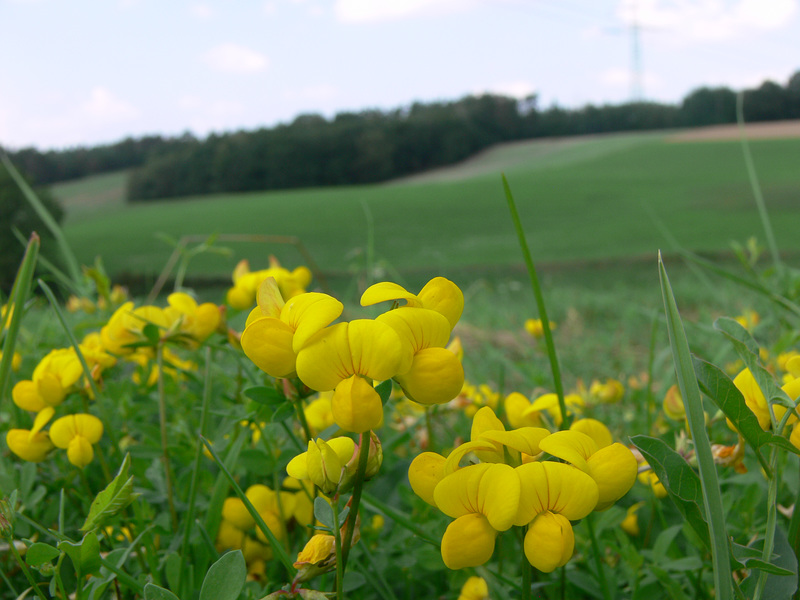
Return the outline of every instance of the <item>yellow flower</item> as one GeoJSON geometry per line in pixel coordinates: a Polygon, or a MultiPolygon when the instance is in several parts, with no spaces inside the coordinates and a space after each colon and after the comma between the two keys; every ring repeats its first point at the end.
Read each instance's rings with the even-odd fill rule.
{"type": "Polygon", "coordinates": [[[287,378],[295,375],[297,354],[312,336],[338,318],[343,309],[342,303],[329,295],[318,293],[303,293],[284,302],[274,278],[268,278],[261,284],[258,294],[258,306],[251,312],[241,339],[241,345],[246,355],[262,370],[275,378],[287,378]]]}
{"type": "Polygon", "coordinates": [[[293,565],[298,571],[294,581],[299,582],[307,581],[323,573],[333,570],[336,566],[335,539],[333,535],[321,534],[315,534],[307,543],[303,549],[298,555],[297,559],[293,565]]]}
{"type": "MultiPolygon", "coordinates": [[[[22,361],[22,357],[20,353],[15,351],[12,356],[12,360],[11,367],[14,372],[18,371],[21,365],[22,361]]],[[[0,360],[2,360],[3,353],[0,349],[0,360]]]]}
{"type": "Polygon", "coordinates": [[[101,421],[95,416],[88,414],[76,414],[59,418],[52,425],[49,431],[51,440],[55,446],[67,450],[69,462],[82,469],[93,460],[94,453],[92,445],[100,441],[103,433],[103,426],[101,421]]]}
{"type": "Polygon", "coordinates": [[[637,513],[640,508],[645,505],[645,502],[638,502],[629,507],[625,518],[620,525],[623,530],[628,534],[635,537],[639,535],[640,531],[637,513]]]}
{"type": "Polygon", "coordinates": [[[414,458],[409,468],[408,476],[410,484],[416,495],[432,506],[436,506],[434,499],[434,490],[438,484],[444,477],[444,468],[446,460],[443,456],[433,452],[425,452],[414,458]]]}
{"type": "Polygon", "coordinates": [[[506,415],[509,425],[513,428],[517,428],[525,426],[539,427],[542,425],[539,412],[530,412],[526,414],[526,410],[531,406],[531,402],[522,394],[518,392],[512,392],[505,398],[504,407],[506,415]]]}
{"type": "Polygon", "coordinates": [[[595,419],[587,418],[579,419],[573,422],[570,427],[570,431],[578,431],[591,437],[596,444],[598,449],[613,445],[613,438],[608,428],[601,422],[595,419]]]}
{"type": "Polygon", "coordinates": [[[329,495],[336,491],[343,476],[344,468],[353,456],[355,449],[355,443],[351,438],[343,436],[326,441],[320,439],[308,441],[308,451],[294,457],[287,465],[287,474],[299,480],[311,480],[324,494],[329,495]]]}
{"type": "Polygon", "coordinates": [[[53,407],[47,407],[38,414],[31,430],[11,429],[6,436],[6,442],[10,450],[21,459],[30,462],[42,462],[54,447],[47,433],[40,431],[52,417],[54,413],[53,407]]]}
{"type": "Polygon", "coordinates": [[[634,484],[637,474],[637,462],[632,452],[622,444],[615,443],[599,449],[594,440],[587,435],[575,430],[557,432],[543,439],[540,443],[541,450],[567,461],[593,478],[597,485],[598,495],[596,510],[605,510],[627,493],[634,484]]]}
{"type": "MultiPolygon", "coordinates": [[[[536,413],[540,413],[546,410],[556,427],[560,426],[563,419],[558,401],[558,396],[554,393],[549,393],[543,395],[538,398],[522,413],[523,417],[528,417],[536,413]]],[[[570,414],[580,414],[581,410],[585,403],[582,397],[578,394],[569,394],[564,397],[566,408],[570,414]]]]}
{"type": "Polygon", "coordinates": [[[475,576],[471,576],[465,583],[461,589],[458,600],[490,600],[489,595],[488,586],[486,582],[483,578],[475,576]]]}
{"type": "Polygon", "coordinates": [[[388,325],[380,321],[356,320],[334,325],[316,333],[300,351],[297,356],[296,367],[299,378],[309,387],[318,391],[334,390],[331,406],[335,422],[344,430],[359,433],[379,427],[383,418],[383,406],[379,395],[372,385],[372,380],[381,381],[392,378],[408,359],[404,352],[405,348],[396,332],[388,325]]]}
{"type": "Polygon", "coordinates": [[[310,284],[312,276],[310,270],[304,266],[297,267],[292,272],[281,266],[274,256],[270,256],[270,268],[262,270],[251,272],[248,261],[244,259],[238,263],[233,272],[233,278],[234,286],[227,291],[227,304],[238,310],[245,310],[251,307],[255,301],[258,288],[264,280],[271,277],[275,280],[283,299],[287,300],[304,292],[306,287],[310,284]]]}
{"type": "Polygon", "coordinates": [[[312,434],[318,434],[334,424],[334,421],[331,406],[331,400],[334,393],[330,392],[320,392],[317,398],[311,401],[304,409],[305,416],[312,434]]]}
{"type": "MultiPolygon", "coordinates": [[[[652,469],[647,469],[637,475],[640,482],[649,487],[650,487],[657,498],[663,498],[667,495],[667,491],[663,484],[660,481],[658,477],[652,469]]],[[[643,466],[647,466],[647,463],[643,463],[643,466]]]]}
{"type": "Polygon", "coordinates": [[[516,468],[521,484],[520,502],[514,525],[529,525],[524,542],[524,552],[531,565],[543,572],[550,572],[563,565],[571,558],[574,548],[574,535],[570,521],[581,519],[590,513],[597,505],[599,493],[597,485],[591,477],[582,471],[564,463],[548,462],[531,462],[516,468]]]}
{"type": "Polygon", "coordinates": [[[212,303],[198,304],[192,297],[185,293],[174,293],[169,295],[167,299],[169,306],[165,309],[165,313],[173,328],[177,325],[179,332],[190,337],[195,342],[200,343],[207,339],[218,327],[221,321],[220,307],[212,303]]]}
{"type": "Polygon", "coordinates": [[[386,301],[406,300],[406,307],[428,308],[445,316],[449,323],[451,330],[455,327],[462,313],[464,303],[463,294],[456,284],[444,277],[436,277],[429,281],[418,294],[412,294],[397,284],[389,282],[383,282],[372,285],[361,296],[361,306],[369,306],[386,301]]]}
{"type": "Polygon", "coordinates": [[[686,417],[685,408],[678,384],[673,384],[667,391],[664,398],[662,406],[665,414],[670,418],[677,421],[683,421],[686,417]]]}
{"type": "Polygon", "coordinates": [[[514,523],[520,500],[520,480],[513,468],[504,464],[475,464],[460,469],[441,480],[434,490],[434,499],[437,507],[449,516],[457,519],[448,526],[442,539],[441,552],[445,565],[451,569],[479,566],[489,560],[493,552],[497,533],[509,529],[514,523]]]}
{"type": "Polygon", "coordinates": [[[752,310],[748,310],[734,319],[743,327],[749,331],[751,331],[757,326],[760,321],[760,317],[757,312],[752,310]]]}
{"type": "Polygon", "coordinates": [[[402,355],[409,361],[400,365],[395,379],[410,399],[426,405],[447,403],[457,396],[463,387],[464,379],[463,368],[457,356],[445,347],[450,335],[450,324],[443,315],[433,310],[422,308],[400,308],[380,315],[375,321],[386,323],[396,331],[405,348],[402,355]]]}
{"type": "Polygon", "coordinates": [[[615,403],[621,400],[624,395],[625,391],[623,384],[619,381],[608,377],[604,383],[597,380],[593,381],[590,387],[589,393],[593,398],[598,400],[603,403],[615,403]]]}
{"type": "MultiPolygon", "coordinates": [[[[541,319],[535,319],[531,318],[526,320],[524,325],[527,332],[532,336],[538,339],[544,336],[544,328],[543,323],[541,319]]],[[[549,320],[549,324],[551,331],[556,329],[557,325],[555,322],[549,320]]]]}

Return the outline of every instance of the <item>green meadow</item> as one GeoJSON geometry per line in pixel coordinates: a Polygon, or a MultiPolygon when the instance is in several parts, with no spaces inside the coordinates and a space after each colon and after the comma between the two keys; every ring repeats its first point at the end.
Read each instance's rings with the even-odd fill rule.
{"type": "MultiPolygon", "coordinates": [[[[729,253],[732,241],[743,243],[753,235],[764,245],[764,236],[739,142],[671,142],[666,134],[615,135],[522,142],[497,147],[454,167],[380,185],[230,194],[130,205],[124,203],[123,175],[113,175],[57,186],[54,191],[68,209],[65,232],[80,261],[87,265],[99,254],[112,277],[123,273],[143,275],[153,282],[174,249],[162,235],[177,239],[184,235],[249,234],[297,236],[333,287],[352,301],[368,280],[391,279],[413,287],[438,274],[452,278],[467,292],[467,306],[462,334],[467,343],[482,343],[481,335],[490,335],[497,361],[485,355],[475,368],[485,377],[521,380],[542,370],[544,356],[521,329],[525,319],[536,312],[501,183],[501,172],[506,174],[515,197],[531,251],[543,278],[553,319],[560,323],[561,351],[571,363],[582,363],[582,376],[614,376],[646,367],[652,322],[662,311],[655,256],[664,251],[678,297],[706,336],[713,315],[744,310],[759,302],[713,276],[688,270],[674,252],[680,248],[706,253],[729,253]]],[[[800,139],[749,142],[779,247],[788,254],[797,251],[800,139]]],[[[202,254],[191,259],[187,276],[227,278],[238,259],[248,258],[253,268],[264,268],[271,253],[292,269],[304,259],[291,244],[219,243],[230,249],[230,255],[202,254]]]]}

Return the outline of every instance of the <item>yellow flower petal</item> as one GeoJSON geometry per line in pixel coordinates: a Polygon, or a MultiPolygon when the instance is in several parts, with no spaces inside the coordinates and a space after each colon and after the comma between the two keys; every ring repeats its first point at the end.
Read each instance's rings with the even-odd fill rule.
{"type": "Polygon", "coordinates": [[[463,294],[458,286],[451,281],[443,277],[436,277],[428,282],[419,293],[418,297],[424,307],[440,313],[448,319],[451,329],[455,327],[463,311],[464,301],[463,294]]]}
{"type": "Polygon", "coordinates": [[[48,437],[47,433],[41,432],[35,434],[31,436],[30,431],[22,429],[10,429],[6,435],[6,442],[10,450],[17,456],[23,460],[30,462],[41,462],[46,458],[49,451],[53,449],[53,445],[48,437]]]}
{"type": "Polygon", "coordinates": [[[23,380],[16,383],[12,390],[12,398],[14,403],[21,409],[33,412],[39,412],[48,405],[39,393],[37,384],[30,380],[23,380]]]}
{"type": "Polygon", "coordinates": [[[285,302],[277,283],[274,277],[267,277],[259,286],[257,293],[257,302],[258,308],[263,316],[276,318],[280,318],[281,312],[285,304],[285,302]]]}
{"type": "Polygon", "coordinates": [[[67,448],[68,460],[75,466],[82,468],[89,464],[93,460],[94,452],[91,444],[87,438],[82,435],[76,435],[70,442],[67,448]]]}
{"type": "Polygon", "coordinates": [[[339,317],[343,310],[342,302],[324,293],[308,292],[292,297],[281,309],[281,320],[290,325],[294,331],[294,335],[292,343],[292,348],[296,353],[306,344],[310,337],[327,326],[339,317]]]}
{"type": "Polygon", "coordinates": [[[583,471],[588,473],[587,459],[597,451],[597,446],[592,438],[585,434],[578,431],[568,430],[554,433],[541,441],[540,446],[541,450],[561,459],[569,462],[583,471]]]}
{"type": "Polygon", "coordinates": [[[232,524],[239,529],[243,531],[249,530],[255,526],[255,521],[245,506],[242,500],[238,497],[230,497],[225,499],[222,509],[222,516],[224,520],[232,524]]]}
{"type": "Polygon", "coordinates": [[[241,338],[242,349],[250,360],[260,369],[273,377],[280,378],[291,377],[295,372],[296,355],[292,349],[293,332],[290,326],[278,319],[265,317],[256,320],[246,327],[241,338]]]}
{"type": "Polygon", "coordinates": [[[628,492],[636,481],[638,465],[633,453],[626,447],[618,442],[597,451],[588,460],[589,473],[598,485],[599,497],[595,510],[604,510],[621,498],[628,492]]]}
{"type": "Polygon", "coordinates": [[[362,433],[366,431],[379,428],[383,421],[383,408],[380,397],[370,383],[360,376],[354,375],[343,381],[335,388],[331,406],[334,419],[337,425],[346,431],[357,433],[362,433]]]}
{"type": "Polygon", "coordinates": [[[597,484],[591,477],[582,471],[565,463],[547,462],[530,462],[516,468],[521,484],[520,502],[515,524],[521,526],[529,523],[538,514],[547,510],[562,514],[569,520],[581,519],[591,512],[597,504],[599,493],[597,484]]]}
{"type": "Polygon", "coordinates": [[[524,552],[530,564],[540,571],[548,573],[566,564],[572,556],[574,549],[574,533],[570,522],[562,515],[547,511],[538,515],[530,525],[524,541],[524,552]]]}
{"type": "Polygon", "coordinates": [[[401,286],[395,283],[389,282],[381,282],[372,285],[364,291],[360,300],[361,306],[370,306],[384,301],[405,299],[408,303],[408,306],[421,306],[421,303],[414,294],[410,293],[401,286]]]}
{"type": "Polygon", "coordinates": [[[415,457],[409,468],[408,474],[410,484],[415,494],[429,504],[436,506],[433,495],[435,488],[444,476],[444,467],[446,460],[443,456],[432,452],[425,452],[415,457]]]}
{"type": "Polygon", "coordinates": [[[585,418],[574,421],[570,427],[570,431],[578,431],[587,435],[593,439],[597,447],[601,449],[613,443],[613,438],[610,431],[606,425],[595,419],[589,418],[585,418]]]}
{"type": "Polygon", "coordinates": [[[454,570],[463,568],[480,566],[489,560],[493,554],[497,532],[491,526],[485,516],[475,513],[471,513],[459,517],[448,526],[442,539],[441,550],[443,561],[447,567],[454,570]]]}
{"type": "Polygon", "coordinates": [[[536,427],[524,427],[510,431],[487,431],[481,434],[481,439],[487,439],[509,447],[521,453],[534,456],[541,452],[540,443],[543,439],[551,434],[547,429],[536,427]]]}
{"type": "Polygon", "coordinates": [[[434,489],[434,498],[436,506],[447,515],[456,518],[471,512],[476,512],[484,515],[495,530],[504,531],[513,525],[517,511],[520,493],[520,484],[518,476],[513,468],[504,464],[476,464],[461,469],[443,478],[434,489]]]}
{"type": "Polygon", "coordinates": [[[410,370],[401,375],[397,375],[395,379],[410,399],[425,405],[440,404],[448,402],[457,396],[463,387],[464,379],[463,367],[455,354],[444,348],[438,347],[431,347],[419,351],[414,355],[410,370]]]}

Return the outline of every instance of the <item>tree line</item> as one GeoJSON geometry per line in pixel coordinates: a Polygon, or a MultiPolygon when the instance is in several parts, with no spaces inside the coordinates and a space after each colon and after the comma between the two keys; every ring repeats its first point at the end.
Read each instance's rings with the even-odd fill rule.
{"type": "MultiPolygon", "coordinates": [[[[535,95],[522,100],[496,95],[468,96],[452,102],[419,103],[390,111],[370,110],[341,113],[330,119],[314,114],[300,115],[291,123],[255,130],[213,135],[201,140],[189,134],[173,138],[151,136],[103,146],[44,152],[29,148],[12,153],[12,160],[38,183],[61,181],[95,173],[130,168],[128,199],[134,201],[212,193],[379,182],[441,166],[452,164],[496,143],[530,138],[724,124],[736,122],[736,92],[726,87],[703,87],[690,92],[679,105],[643,102],[566,109],[556,106],[539,109],[535,95]]],[[[783,85],[770,81],[743,93],[744,118],[748,122],[800,118],[800,70],[783,85]]]]}

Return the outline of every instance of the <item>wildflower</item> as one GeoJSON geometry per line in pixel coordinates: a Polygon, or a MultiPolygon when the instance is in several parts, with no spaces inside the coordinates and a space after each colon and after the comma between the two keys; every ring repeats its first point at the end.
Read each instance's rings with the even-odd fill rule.
{"type": "Polygon", "coordinates": [[[67,449],[69,462],[82,469],[93,460],[94,454],[92,445],[100,441],[103,433],[103,426],[101,421],[95,416],[88,414],[76,414],[59,418],[51,426],[49,432],[53,444],[58,448],[67,449]]]}
{"type": "Polygon", "coordinates": [[[599,494],[597,484],[591,477],[582,471],[564,463],[548,462],[531,462],[515,468],[521,484],[519,508],[514,521],[516,525],[529,525],[524,542],[524,552],[531,565],[543,572],[550,572],[567,563],[574,551],[574,535],[570,521],[581,519],[590,513],[598,503],[599,494]]]}
{"type": "Polygon", "coordinates": [[[336,491],[343,476],[344,467],[354,455],[355,445],[354,441],[348,437],[339,437],[326,442],[321,439],[308,441],[308,450],[294,457],[287,466],[287,474],[299,480],[311,480],[324,494],[329,495],[336,491]]]}
{"type": "Polygon", "coordinates": [[[171,329],[177,328],[179,333],[188,336],[191,345],[196,345],[206,340],[218,327],[221,321],[220,307],[212,303],[199,304],[189,295],[185,293],[174,293],[169,295],[167,299],[169,306],[165,310],[166,317],[172,323],[171,329]]]}
{"type": "Polygon", "coordinates": [[[678,384],[673,384],[667,391],[664,398],[662,406],[665,414],[670,418],[677,421],[683,421],[686,417],[685,408],[678,384]]]}
{"type": "Polygon", "coordinates": [[[334,424],[334,421],[331,406],[331,400],[333,393],[330,391],[319,393],[318,397],[305,406],[304,411],[305,417],[312,434],[318,434],[334,424]]]}
{"type": "Polygon", "coordinates": [[[629,535],[635,537],[639,535],[640,531],[637,513],[640,508],[645,505],[645,502],[638,502],[629,507],[627,510],[626,516],[620,525],[623,530],[629,535]]]}
{"type": "Polygon", "coordinates": [[[259,286],[258,305],[251,313],[241,339],[241,345],[246,355],[262,370],[277,379],[295,376],[297,355],[312,335],[316,333],[338,318],[344,308],[340,301],[325,294],[317,293],[306,293],[298,295],[285,302],[274,278],[268,278],[259,286]]]}
{"type": "Polygon", "coordinates": [[[589,392],[592,398],[606,404],[616,403],[621,400],[624,395],[625,391],[624,387],[620,381],[612,378],[607,378],[605,382],[601,382],[597,380],[592,382],[589,392]]]}
{"type": "Polygon", "coordinates": [[[418,294],[412,294],[397,284],[389,282],[383,282],[372,285],[361,295],[361,306],[370,306],[384,301],[395,300],[405,300],[407,307],[427,308],[435,311],[445,316],[449,323],[451,330],[455,327],[462,313],[464,303],[463,294],[456,284],[444,277],[436,277],[429,281],[418,294]]]}
{"type": "MultiPolygon", "coordinates": [[[[15,372],[19,371],[19,369],[22,363],[22,357],[20,353],[15,351],[12,356],[11,369],[15,372]]],[[[0,360],[2,360],[3,353],[0,349],[0,360]]]]}
{"type": "Polygon", "coordinates": [[[256,299],[257,291],[262,282],[266,279],[271,277],[275,280],[282,298],[286,300],[305,292],[306,287],[310,284],[312,276],[310,270],[304,266],[297,267],[292,272],[281,266],[274,256],[269,256],[270,268],[251,272],[248,260],[243,260],[238,263],[233,272],[233,278],[234,286],[228,290],[226,300],[229,305],[238,310],[245,310],[251,307],[256,299]]]}
{"type": "Polygon", "coordinates": [[[333,570],[336,566],[335,536],[326,534],[315,534],[307,543],[298,555],[297,559],[293,565],[298,571],[293,582],[297,583],[307,581],[319,575],[333,570]]]}
{"type": "Polygon", "coordinates": [[[442,456],[433,452],[424,452],[414,458],[409,468],[408,476],[410,484],[416,495],[432,506],[436,506],[434,499],[434,490],[438,484],[444,477],[444,470],[446,459],[442,456]]]}
{"type": "MultiPolygon", "coordinates": [[[[535,338],[540,338],[544,336],[544,326],[541,319],[534,319],[532,318],[525,321],[524,326],[528,333],[535,338]]],[[[551,331],[557,329],[557,323],[549,320],[549,324],[551,331]]]]}
{"type": "Polygon", "coordinates": [[[748,310],[734,319],[743,327],[749,331],[751,331],[758,325],[760,321],[760,317],[757,312],[752,310],[748,310]]]}
{"type": "Polygon", "coordinates": [[[598,449],[604,448],[613,444],[613,438],[608,428],[605,424],[595,419],[587,418],[583,418],[573,422],[570,427],[570,431],[578,431],[587,435],[596,443],[598,449]]]}
{"type": "Polygon", "coordinates": [[[640,471],[638,475],[638,480],[645,485],[651,488],[656,498],[664,498],[668,492],[655,473],[645,462],[640,467],[640,471]]]}
{"type": "Polygon", "coordinates": [[[51,406],[42,410],[37,416],[31,430],[17,429],[10,429],[6,436],[6,442],[10,450],[21,459],[30,462],[42,462],[54,447],[47,433],[41,430],[52,417],[55,411],[51,406]]]}
{"type": "Polygon", "coordinates": [[[466,581],[461,589],[458,600],[490,600],[489,595],[488,586],[486,582],[483,578],[476,576],[472,576],[466,581]]]}
{"type": "Polygon", "coordinates": [[[578,431],[571,430],[557,432],[544,438],[540,443],[541,450],[567,461],[593,478],[598,487],[598,498],[595,510],[605,510],[627,493],[636,481],[637,465],[636,459],[629,449],[620,443],[615,443],[599,449],[592,438],[578,431]]]}
{"type": "Polygon", "coordinates": [[[458,470],[442,479],[434,491],[434,499],[437,507],[455,520],[448,526],[442,539],[441,552],[445,565],[452,570],[484,564],[491,556],[494,550],[497,533],[509,529],[514,523],[520,499],[520,480],[513,468],[504,464],[475,464],[458,470]]]}
{"type": "Polygon", "coordinates": [[[389,379],[398,373],[402,364],[408,364],[408,357],[404,352],[406,348],[393,328],[380,321],[356,320],[334,325],[316,333],[298,353],[296,364],[298,377],[309,387],[318,391],[335,390],[331,403],[334,420],[344,430],[359,433],[379,427],[383,418],[383,409],[380,397],[371,382],[389,379]]]}
{"type": "Polygon", "coordinates": [[[504,399],[504,407],[506,416],[511,427],[516,428],[527,426],[538,427],[542,425],[539,412],[528,412],[526,415],[526,410],[532,405],[529,399],[519,392],[512,392],[504,399]]]}
{"type": "Polygon", "coordinates": [[[464,373],[462,365],[456,355],[445,347],[450,335],[450,324],[443,315],[433,310],[422,308],[402,308],[388,312],[377,317],[376,321],[385,323],[395,330],[405,348],[402,355],[410,360],[398,367],[398,373],[394,378],[409,398],[422,404],[428,405],[445,403],[456,397],[462,389],[464,381],[464,373]]]}
{"type": "MultiPolygon", "coordinates": [[[[523,412],[523,416],[527,417],[535,413],[547,412],[554,424],[558,427],[563,420],[557,394],[553,393],[548,393],[539,397],[523,412]]],[[[578,394],[569,394],[564,397],[566,407],[569,412],[580,414],[582,408],[585,404],[584,399],[578,394]]]]}

